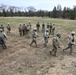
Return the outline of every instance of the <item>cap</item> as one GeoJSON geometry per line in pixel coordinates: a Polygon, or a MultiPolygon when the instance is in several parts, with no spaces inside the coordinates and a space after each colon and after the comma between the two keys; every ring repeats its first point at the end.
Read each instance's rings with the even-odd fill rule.
{"type": "Polygon", "coordinates": [[[49,29],[46,29],[46,31],[49,31],[49,29]]]}
{"type": "Polygon", "coordinates": [[[37,30],[35,27],[33,30],[37,30]]]}
{"type": "Polygon", "coordinates": [[[75,32],[73,31],[70,33],[75,35],[75,32]]]}
{"type": "Polygon", "coordinates": [[[0,33],[1,32],[4,30],[0,29],[0,33]]]}

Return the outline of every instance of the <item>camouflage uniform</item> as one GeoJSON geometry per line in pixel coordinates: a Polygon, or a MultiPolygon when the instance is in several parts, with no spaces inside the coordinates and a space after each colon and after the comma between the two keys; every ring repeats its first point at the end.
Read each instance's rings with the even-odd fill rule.
{"type": "Polygon", "coordinates": [[[52,31],[52,35],[54,35],[55,31],[55,26],[53,24],[52,31]]]}
{"type": "Polygon", "coordinates": [[[37,48],[37,43],[36,38],[39,37],[37,33],[37,29],[35,28],[33,31],[32,37],[32,41],[30,45],[31,46],[34,42],[37,48]]]}
{"type": "Polygon", "coordinates": [[[49,34],[48,30],[49,31],[47,28],[44,34],[44,46],[45,48],[48,42],[49,34]]]}
{"type": "Polygon", "coordinates": [[[0,44],[2,45],[3,49],[7,48],[6,41],[7,37],[5,33],[4,33],[2,29],[0,29],[0,44]]]}
{"type": "Polygon", "coordinates": [[[70,49],[70,53],[71,55],[73,51],[74,39],[75,32],[74,31],[72,32],[71,33],[68,40],[68,46],[67,47],[63,49],[63,53],[64,51],[65,50],[70,49]]]}
{"type": "Polygon", "coordinates": [[[0,29],[2,29],[4,33],[4,28],[4,27],[1,23],[0,29]]]}
{"type": "Polygon", "coordinates": [[[26,28],[25,24],[23,24],[22,29],[23,37],[26,33],[27,27],[26,28]]]}
{"type": "Polygon", "coordinates": [[[36,24],[37,32],[39,32],[40,25],[39,22],[36,24]]]}
{"type": "Polygon", "coordinates": [[[60,34],[57,34],[57,35],[53,37],[52,44],[53,48],[51,52],[50,50],[51,55],[54,51],[54,54],[52,55],[56,56],[57,50],[59,47],[60,49],[59,38],[61,37],[60,34]]]}
{"type": "Polygon", "coordinates": [[[9,26],[9,22],[7,28],[6,26],[7,29],[7,33],[10,33],[11,29],[10,24],[9,26]]]}
{"type": "Polygon", "coordinates": [[[18,29],[19,29],[19,33],[21,37],[22,35],[22,28],[21,23],[18,29]]]}
{"type": "Polygon", "coordinates": [[[50,27],[49,32],[50,30],[49,34],[51,34],[52,30],[52,23],[50,23],[50,27]]]}
{"type": "Polygon", "coordinates": [[[30,20],[28,26],[29,24],[30,28],[31,30],[31,25],[30,20]]]}
{"type": "Polygon", "coordinates": [[[45,25],[43,21],[42,28],[42,32],[46,31],[45,30],[45,25]]]}
{"type": "Polygon", "coordinates": [[[47,24],[47,28],[48,30],[50,26],[48,22],[47,24]]]}

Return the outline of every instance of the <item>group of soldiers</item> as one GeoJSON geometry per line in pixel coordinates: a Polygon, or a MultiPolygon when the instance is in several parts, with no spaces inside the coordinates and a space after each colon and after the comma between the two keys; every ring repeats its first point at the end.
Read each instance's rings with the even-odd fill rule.
{"type": "MultiPolygon", "coordinates": [[[[49,23],[51,24],[47,23],[46,27],[47,26],[45,30],[45,25],[43,21],[42,27],[42,31],[44,34],[43,33],[44,41],[44,47],[46,47],[48,42],[49,35],[52,34],[53,36],[52,43],[52,47],[53,47],[51,51],[50,50],[50,54],[54,55],[52,56],[57,56],[57,52],[58,48],[62,48],[60,46],[60,40],[61,34],[60,33],[56,33],[55,35],[54,31],[55,33],[55,24],[49,23]]],[[[70,54],[74,53],[73,52],[73,46],[75,45],[74,40],[75,40],[74,37],[75,33],[76,32],[72,31],[69,36],[68,41],[68,46],[67,47],[63,49],[63,52],[68,49],[70,49],[70,54]]],[[[36,38],[39,37],[38,33],[36,32],[39,32],[40,25],[39,22],[36,24],[36,28],[33,29],[32,36],[32,41],[30,45],[31,46],[34,42],[36,46],[37,48],[38,46],[37,47],[37,42],[36,38]]]]}
{"type": "MultiPolygon", "coordinates": [[[[55,28],[55,24],[49,23],[48,22],[46,26],[44,22],[42,24],[42,31],[44,34],[46,27],[49,31],[49,34],[53,34],[54,35],[55,28]]],[[[36,25],[37,31],[38,33],[40,30],[40,25],[39,21],[36,25]]]]}
{"type": "Polygon", "coordinates": [[[28,25],[23,24],[22,26],[21,22],[18,29],[19,29],[19,31],[20,36],[23,36],[28,34],[31,29],[31,25],[30,21],[26,24],[28,25]]]}
{"type": "MultiPolygon", "coordinates": [[[[50,38],[50,34],[53,35],[52,44],[52,51],[51,49],[50,54],[54,55],[52,56],[57,56],[57,52],[58,48],[62,48],[60,46],[60,40],[61,34],[60,33],[56,33],[55,35],[55,24],[49,23],[48,22],[46,26],[44,22],[42,24],[42,31],[44,39],[44,45],[43,43],[44,47],[46,47],[48,42],[48,38],[50,38]]],[[[32,29],[30,21],[26,24],[28,25],[23,24],[22,26],[21,22],[18,29],[19,29],[20,36],[23,36],[31,33],[28,32],[32,29]]],[[[30,44],[30,47],[34,42],[36,46],[37,47],[38,47],[37,42],[37,37],[39,37],[38,33],[40,32],[40,27],[41,27],[39,22],[35,25],[37,26],[33,29],[32,34],[32,40],[30,44]]],[[[75,33],[73,30],[70,34],[69,38],[68,39],[68,46],[62,50],[64,51],[63,52],[68,49],[70,48],[70,54],[74,53],[73,52],[73,45],[75,45],[74,41],[75,43],[75,41],[74,37],[75,33]]],[[[1,23],[0,30],[0,45],[1,43],[3,48],[7,48],[7,46],[6,41],[7,37],[4,31],[4,27],[1,23]]],[[[9,26],[9,22],[7,26],[6,25],[7,31],[7,33],[10,33],[11,29],[10,24],[9,26]]]]}

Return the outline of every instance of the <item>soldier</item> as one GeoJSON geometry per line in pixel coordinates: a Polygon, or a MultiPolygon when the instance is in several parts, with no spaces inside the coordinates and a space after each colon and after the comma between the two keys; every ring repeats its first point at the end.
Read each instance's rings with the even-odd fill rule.
{"type": "Polygon", "coordinates": [[[40,25],[39,22],[36,24],[37,32],[39,32],[40,25]]]}
{"type": "Polygon", "coordinates": [[[49,32],[50,30],[49,34],[51,34],[52,30],[52,23],[50,23],[50,25],[49,29],[50,27],[49,32]]]}
{"type": "Polygon", "coordinates": [[[45,25],[43,21],[42,27],[42,31],[44,34],[45,29],[45,25]]]}
{"type": "Polygon", "coordinates": [[[30,20],[28,26],[29,24],[30,28],[31,30],[31,25],[30,20]]]}
{"type": "Polygon", "coordinates": [[[32,41],[30,45],[31,46],[34,42],[36,46],[37,47],[38,47],[37,44],[36,38],[39,37],[37,33],[37,29],[35,28],[34,28],[32,36],[32,41]]]}
{"type": "Polygon", "coordinates": [[[55,31],[55,24],[53,24],[52,29],[52,35],[54,35],[55,31]]]}
{"type": "Polygon", "coordinates": [[[56,56],[57,52],[57,49],[60,48],[59,39],[61,36],[58,32],[56,35],[56,36],[53,37],[52,44],[53,48],[51,52],[50,50],[50,54],[53,54],[51,55],[56,56]],[[53,53],[54,51],[54,55],[53,53]]]}
{"type": "Polygon", "coordinates": [[[49,30],[47,28],[44,34],[44,46],[45,48],[48,42],[49,34],[49,30]]]}
{"type": "Polygon", "coordinates": [[[20,22],[20,25],[18,29],[19,29],[20,36],[22,36],[22,26],[20,22]]]}
{"type": "Polygon", "coordinates": [[[27,27],[26,34],[27,32],[27,35],[30,30],[30,25],[28,23],[26,27],[27,27]]]}
{"type": "Polygon", "coordinates": [[[1,24],[0,29],[2,29],[4,33],[4,27],[3,24],[1,24]]]}
{"type": "Polygon", "coordinates": [[[23,37],[26,33],[27,27],[26,28],[25,24],[23,24],[22,29],[23,37]]]}
{"type": "Polygon", "coordinates": [[[11,29],[10,24],[9,26],[9,22],[7,27],[6,25],[7,31],[7,33],[10,33],[11,29]]]}
{"type": "Polygon", "coordinates": [[[48,22],[47,24],[47,28],[48,30],[50,26],[48,22]]]}
{"type": "Polygon", "coordinates": [[[7,37],[5,33],[4,33],[2,29],[0,29],[0,44],[2,45],[3,49],[6,49],[7,48],[6,41],[7,37]]]}
{"type": "Polygon", "coordinates": [[[75,45],[74,40],[75,40],[74,37],[75,33],[76,32],[72,31],[68,39],[68,46],[67,47],[63,49],[63,52],[68,49],[70,49],[70,54],[74,53],[73,52],[73,45],[75,45]]]}

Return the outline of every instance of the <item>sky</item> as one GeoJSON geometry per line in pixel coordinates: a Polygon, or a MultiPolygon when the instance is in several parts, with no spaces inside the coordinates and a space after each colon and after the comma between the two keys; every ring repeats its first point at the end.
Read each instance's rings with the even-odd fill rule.
{"type": "Polygon", "coordinates": [[[0,0],[0,4],[10,5],[20,7],[26,7],[24,8],[31,6],[35,7],[38,11],[39,9],[46,10],[50,10],[48,11],[53,10],[54,6],[57,6],[59,3],[62,7],[62,10],[65,6],[68,7],[73,8],[74,5],[76,5],[76,0],[0,0]]]}

